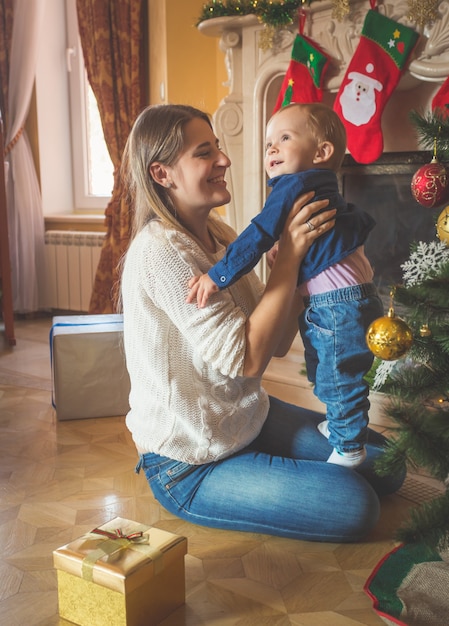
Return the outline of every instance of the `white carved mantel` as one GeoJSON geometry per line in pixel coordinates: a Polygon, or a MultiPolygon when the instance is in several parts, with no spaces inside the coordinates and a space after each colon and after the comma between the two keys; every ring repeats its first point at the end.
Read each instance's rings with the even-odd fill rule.
{"type": "MultiPolygon", "coordinates": [[[[228,77],[229,94],[224,98],[214,116],[215,129],[224,150],[233,161],[228,179],[233,200],[227,208],[227,220],[239,233],[261,208],[266,196],[266,181],[263,164],[264,128],[274,106],[284,75],[289,64],[293,40],[297,31],[297,25],[280,30],[272,49],[265,51],[260,48],[259,39],[263,26],[254,15],[238,17],[223,17],[207,20],[199,24],[198,29],[207,36],[220,37],[220,46],[223,51],[228,77]]],[[[439,5],[439,19],[423,32],[398,86],[386,106],[382,118],[385,152],[413,151],[418,149],[415,132],[409,121],[408,114],[410,110],[427,111],[432,98],[449,74],[449,0],[442,0],[439,5]]],[[[314,2],[307,10],[308,16],[304,32],[320,45],[334,59],[327,73],[323,100],[331,106],[350,60],[358,44],[365,16],[370,7],[369,0],[350,0],[350,14],[340,22],[332,17],[332,2],[314,2]]],[[[379,12],[405,25],[415,27],[407,20],[408,0],[391,0],[380,3],[379,12]]]]}

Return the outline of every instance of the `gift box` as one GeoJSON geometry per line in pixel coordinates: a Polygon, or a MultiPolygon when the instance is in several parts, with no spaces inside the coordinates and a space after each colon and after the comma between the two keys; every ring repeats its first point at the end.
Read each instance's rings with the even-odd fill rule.
{"type": "Polygon", "coordinates": [[[154,626],[185,602],[185,585],[184,556],[187,551],[187,538],[121,518],[115,519],[53,552],[54,565],[57,570],[59,613],[61,617],[81,626],[154,626]]]}
{"type": "Polygon", "coordinates": [[[58,316],[54,317],[50,337],[50,347],[52,367],[53,402],[58,420],[80,419],[124,415],[128,412],[130,384],[126,367],[123,343],[123,316],[116,314],[107,315],[88,315],[58,316]]]}

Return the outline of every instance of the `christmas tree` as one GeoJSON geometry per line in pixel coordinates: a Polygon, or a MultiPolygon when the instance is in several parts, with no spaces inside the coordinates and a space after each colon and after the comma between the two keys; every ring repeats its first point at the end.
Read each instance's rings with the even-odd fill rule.
{"type": "MultiPolygon", "coordinates": [[[[385,411],[394,424],[392,435],[388,441],[384,457],[378,461],[377,471],[381,474],[399,471],[405,462],[414,471],[422,470],[443,484],[442,495],[412,510],[409,521],[398,532],[398,539],[410,543],[420,542],[431,548],[447,548],[449,544],[449,206],[441,210],[441,204],[436,217],[436,240],[429,242],[414,242],[409,259],[402,265],[403,283],[392,288],[391,323],[395,318],[394,306],[412,334],[411,347],[403,345],[405,354],[396,360],[389,360],[387,342],[390,346],[401,342],[393,326],[384,331],[383,339],[390,333],[385,344],[385,355],[379,358],[378,346],[370,344],[370,334],[367,335],[368,344],[377,357],[374,364],[372,386],[388,395],[389,399],[385,411]]],[[[449,124],[438,114],[425,117],[413,113],[411,117],[417,128],[423,146],[435,144],[435,138],[438,133],[439,159],[449,160],[449,124]]],[[[449,204],[449,195],[443,200],[449,204]]]]}
{"type": "Polygon", "coordinates": [[[426,114],[422,114],[416,111],[410,112],[410,120],[415,127],[420,145],[424,149],[435,149],[437,159],[444,163],[449,163],[449,104],[443,107],[437,106],[430,112],[426,114]]]}

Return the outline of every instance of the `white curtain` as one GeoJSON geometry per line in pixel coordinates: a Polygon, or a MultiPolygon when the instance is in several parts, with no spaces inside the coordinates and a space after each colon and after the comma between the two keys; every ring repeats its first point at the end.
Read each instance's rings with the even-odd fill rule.
{"type": "Polygon", "coordinates": [[[38,43],[42,30],[44,11],[46,0],[15,0],[10,62],[8,106],[9,121],[5,142],[6,160],[9,164],[7,187],[8,225],[12,276],[13,306],[14,311],[20,313],[35,311],[39,309],[39,287],[44,282],[44,223],[40,190],[30,147],[24,126],[28,113],[35,75],[38,43]]]}

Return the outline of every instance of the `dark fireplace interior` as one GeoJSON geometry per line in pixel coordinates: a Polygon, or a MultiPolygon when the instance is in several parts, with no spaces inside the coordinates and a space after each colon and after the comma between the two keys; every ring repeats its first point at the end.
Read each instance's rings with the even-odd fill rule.
{"type": "Polygon", "coordinates": [[[413,175],[421,166],[430,162],[432,155],[428,152],[420,152],[402,153],[385,153],[374,164],[362,165],[355,162],[350,155],[346,156],[341,172],[341,189],[346,201],[352,202],[370,213],[376,221],[376,226],[370,234],[365,246],[365,251],[374,269],[374,279],[386,307],[388,307],[391,286],[402,282],[402,273],[401,264],[409,258],[411,243],[419,241],[429,242],[436,239],[435,222],[443,207],[429,209],[419,204],[414,198],[411,192],[411,182],[413,175]]]}

